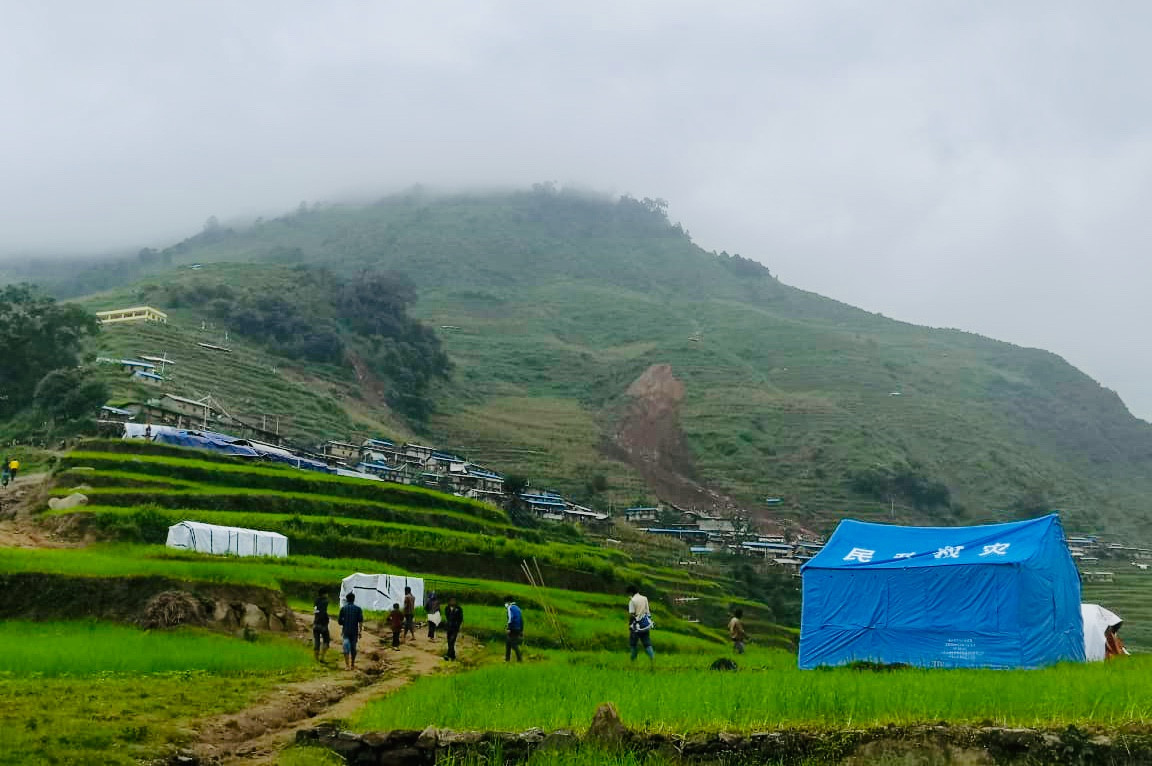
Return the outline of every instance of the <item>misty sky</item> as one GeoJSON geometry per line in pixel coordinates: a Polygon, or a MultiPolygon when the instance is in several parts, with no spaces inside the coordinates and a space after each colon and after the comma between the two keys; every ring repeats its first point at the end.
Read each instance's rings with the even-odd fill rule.
{"type": "Polygon", "coordinates": [[[119,247],[161,246],[199,229],[206,218],[282,212],[302,201],[333,200],[350,193],[389,192],[417,182],[444,188],[555,182],[664,198],[701,246],[762,259],[783,281],[901,319],[968,330],[1055,351],[1120,393],[1136,414],[1152,419],[1146,328],[1152,324],[1152,305],[1144,296],[1152,268],[1145,252],[1152,230],[1152,165],[1152,107],[1147,80],[1152,3],[946,0],[722,2],[373,2],[0,0],[0,252],[90,252],[119,247]]]}

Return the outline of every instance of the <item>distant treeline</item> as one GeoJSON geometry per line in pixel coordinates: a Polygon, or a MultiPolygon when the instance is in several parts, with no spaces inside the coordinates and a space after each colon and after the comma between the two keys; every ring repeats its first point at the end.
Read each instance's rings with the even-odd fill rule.
{"type": "Polygon", "coordinates": [[[415,289],[403,275],[392,273],[365,273],[353,279],[344,279],[324,269],[296,266],[257,286],[232,286],[217,278],[203,277],[166,285],[151,285],[140,290],[143,301],[171,308],[197,308],[233,331],[255,341],[279,356],[319,363],[366,368],[383,383],[385,400],[394,410],[419,422],[432,412],[427,390],[434,379],[447,377],[451,365],[432,330],[406,314],[416,297],[415,289]]]}

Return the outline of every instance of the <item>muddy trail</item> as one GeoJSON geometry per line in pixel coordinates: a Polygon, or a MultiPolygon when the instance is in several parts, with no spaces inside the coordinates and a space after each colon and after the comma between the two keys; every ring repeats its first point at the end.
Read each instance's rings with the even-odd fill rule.
{"type": "Polygon", "coordinates": [[[39,548],[55,548],[78,547],[83,543],[68,538],[65,530],[51,530],[40,524],[33,513],[46,506],[50,488],[49,473],[18,475],[15,481],[0,490],[0,547],[39,548]]]}
{"type": "MultiPolygon", "coordinates": [[[[444,662],[445,641],[442,633],[432,642],[418,627],[416,640],[409,639],[395,651],[381,638],[374,622],[366,626],[356,671],[345,671],[338,641],[334,641],[321,671],[311,679],[279,685],[256,704],[237,712],[201,721],[196,727],[198,734],[193,744],[186,746],[171,763],[190,763],[226,766],[230,764],[274,764],[280,751],[294,741],[297,731],[313,727],[323,721],[342,721],[349,718],[366,703],[385,695],[424,675],[454,671],[460,665],[444,662]]],[[[311,645],[311,615],[297,613],[297,625],[306,626],[293,634],[296,640],[311,645]]],[[[457,645],[458,652],[464,659],[474,651],[476,644],[462,635],[457,645]]]]}

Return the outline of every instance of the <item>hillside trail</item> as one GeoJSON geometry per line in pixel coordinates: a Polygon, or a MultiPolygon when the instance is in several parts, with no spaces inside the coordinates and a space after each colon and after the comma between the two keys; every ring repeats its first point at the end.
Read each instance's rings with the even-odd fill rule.
{"type": "MultiPolygon", "coordinates": [[[[443,633],[434,642],[418,629],[416,639],[404,642],[399,650],[391,650],[389,636],[386,643],[372,621],[365,630],[356,671],[344,671],[336,624],[332,644],[326,659],[326,670],[307,680],[284,684],[275,688],[254,705],[237,712],[199,722],[196,742],[186,749],[200,763],[220,766],[274,764],[280,751],[293,742],[297,731],[315,726],[322,720],[340,721],[348,718],[367,703],[400,688],[420,676],[453,671],[457,666],[441,659],[446,647],[443,633]]],[[[294,638],[311,645],[311,615],[297,613],[297,624],[305,627],[296,631],[294,638]]],[[[457,645],[458,654],[465,658],[478,644],[462,635],[457,645]]]]}
{"type": "Polygon", "coordinates": [[[33,515],[33,510],[45,506],[49,487],[49,474],[45,473],[20,475],[5,488],[0,488],[0,547],[39,548],[64,548],[81,546],[81,542],[60,538],[51,530],[39,525],[33,515]]]}

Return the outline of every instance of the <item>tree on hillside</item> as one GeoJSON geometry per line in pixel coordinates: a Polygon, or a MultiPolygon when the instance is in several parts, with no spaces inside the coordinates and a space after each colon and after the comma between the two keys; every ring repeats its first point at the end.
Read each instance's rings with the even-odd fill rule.
{"type": "Polygon", "coordinates": [[[510,474],[504,480],[505,506],[513,523],[518,526],[527,527],[537,526],[537,521],[534,515],[527,509],[521,496],[529,488],[529,480],[525,476],[510,474]]]}
{"type": "Polygon", "coordinates": [[[53,299],[43,295],[29,284],[0,288],[0,417],[8,417],[30,404],[41,380],[52,371],[76,366],[82,338],[98,332],[99,324],[95,317],[76,305],[58,303],[53,299]]]}
{"type": "Polygon", "coordinates": [[[81,368],[62,368],[48,373],[37,385],[34,394],[33,403],[39,413],[59,423],[71,423],[92,418],[100,406],[108,400],[108,390],[106,385],[81,368]]]}
{"type": "Polygon", "coordinates": [[[415,288],[407,278],[397,273],[364,272],[357,279],[346,280],[325,269],[299,266],[274,273],[277,281],[255,286],[230,285],[219,279],[199,278],[170,284],[149,286],[140,292],[140,299],[172,307],[199,307],[237,333],[264,345],[270,352],[290,358],[353,368],[359,378],[365,370],[380,380],[388,405],[415,423],[422,423],[433,410],[429,391],[434,380],[446,378],[452,366],[434,331],[406,313],[416,298],[415,288]]]}

